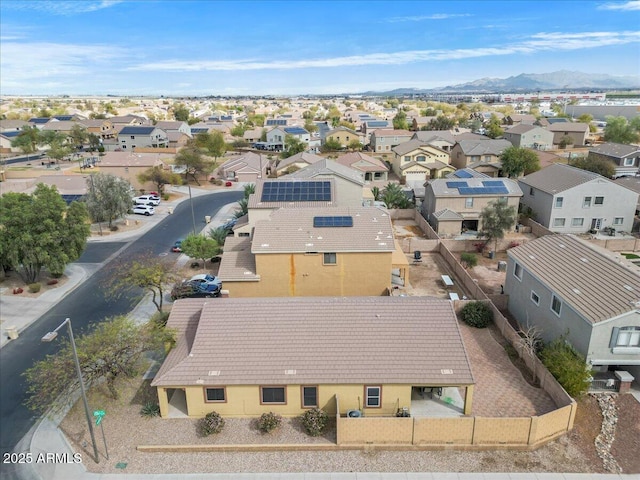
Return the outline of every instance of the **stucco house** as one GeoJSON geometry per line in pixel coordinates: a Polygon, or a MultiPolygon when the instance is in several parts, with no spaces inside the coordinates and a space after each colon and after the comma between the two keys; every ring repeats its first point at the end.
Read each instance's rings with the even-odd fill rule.
{"type": "Polygon", "coordinates": [[[272,166],[272,170],[274,170],[280,175],[287,173],[288,170],[293,169],[301,169],[313,164],[323,159],[321,156],[308,152],[302,152],[278,161],[276,165],[272,166]]]}
{"type": "Polygon", "coordinates": [[[324,298],[256,298],[182,299],[174,304],[166,327],[177,331],[177,341],[151,383],[157,390],[161,416],[166,419],[177,413],[197,418],[215,410],[224,417],[258,417],[263,413],[272,412],[287,417],[300,415],[310,408],[319,407],[331,415],[347,416],[347,412],[356,410],[366,417],[393,417],[404,408],[416,416],[412,409],[413,399],[426,390],[441,388],[460,389],[463,393],[463,414],[471,414],[474,378],[451,301],[419,297],[372,297],[324,298]],[[340,399],[338,413],[335,397],[340,399]]]}
{"type": "Polygon", "coordinates": [[[408,182],[419,182],[424,183],[425,180],[432,178],[440,178],[456,169],[449,164],[450,158],[449,153],[434,146],[426,144],[416,139],[405,142],[398,145],[392,149],[394,156],[392,163],[392,169],[398,177],[403,178],[408,182]]]}
{"type": "Polygon", "coordinates": [[[598,231],[606,227],[611,227],[618,231],[631,231],[633,225],[635,210],[638,200],[638,194],[595,173],[562,164],[554,164],[517,180],[523,193],[521,204],[533,211],[533,219],[552,231],[560,233],[583,233],[589,231],[598,231]]]}
{"type": "Polygon", "coordinates": [[[614,178],[626,176],[636,176],[640,171],[640,147],[633,145],[620,144],[608,142],[597,146],[592,147],[589,151],[588,157],[592,159],[601,159],[613,162],[615,166],[615,173],[614,178]]]}
{"type": "Polygon", "coordinates": [[[385,162],[362,152],[351,152],[339,156],[336,160],[338,163],[359,171],[363,173],[365,182],[378,181],[388,181],[388,172],[389,170],[385,162]]]}
{"type": "MultiPolygon", "coordinates": [[[[409,269],[406,257],[395,244],[390,216],[386,210],[375,207],[328,207],[320,208],[307,207],[299,208],[290,207],[264,212],[269,214],[267,219],[254,221],[251,237],[228,237],[218,274],[230,297],[270,297],[383,295],[391,289],[392,269],[409,269]],[[401,258],[393,257],[397,249],[401,258]]],[[[302,188],[329,187],[329,180],[295,182],[302,188]]],[[[281,189],[286,197],[289,186],[296,186],[291,182],[279,182],[277,191],[268,190],[269,198],[280,196],[281,189]]]]}
{"type": "Polygon", "coordinates": [[[276,148],[281,150],[285,148],[285,141],[287,136],[291,136],[307,144],[309,144],[311,137],[308,131],[301,127],[290,126],[292,127],[275,127],[266,133],[267,142],[276,146],[276,148]]]}
{"type": "Polygon", "coordinates": [[[478,170],[491,176],[499,176],[499,172],[501,168],[500,156],[504,150],[512,146],[508,140],[502,139],[494,140],[490,139],[484,140],[461,140],[456,143],[451,152],[451,165],[458,169],[462,169],[468,167],[478,170]]]}
{"type": "MultiPolygon", "coordinates": [[[[451,178],[438,179],[427,182],[425,186],[425,197],[421,207],[422,215],[440,236],[451,237],[457,236],[466,231],[478,231],[482,230],[481,212],[484,207],[495,201],[506,199],[509,206],[517,209],[522,192],[517,183],[511,179],[503,178],[497,180],[484,177],[476,177],[466,174],[455,179],[451,178]]],[[[453,175],[463,175],[455,171],[453,175]]],[[[515,229],[515,221],[511,229],[515,229]]]]}
{"type": "Polygon", "coordinates": [[[165,161],[169,161],[174,156],[157,153],[134,153],[133,151],[127,152],[116,152],[108,151],[105,155],[100,157],[99,168],[101,172],[112,174],[125,179],[130,182],[135,189],[155,190],[156,186],[152,182],[140,183],[138,179],[138,175],[148,169],[156,166],[165,167],[165,161]]]}
{"type": "Polygon", "coordinates": [[[190,138],[192,137],[191,128],[187,122],[181,121],[158,121],[155,126],[163,130],[168,133],[174,132],[178,132],[182,133],[190,138]]]}
{"type": "Polygon", "coordinates": [[[571,137],[572,141],[571,144],[577,146],[581,146],[585,145],[589,134],[589,125],[585,123],[571,122],[556,122],[558,123],[553,123],[546,127],[549,131],[553,133],[554,137],[553,143],[558,146],[565,136],[571,137]]]}
{"type": "Polygon", "coordinates": [[[251,182],[255,183],[258,179],[266,177],[270,162],[266,156],[252,152],[245,152],[243,155],[230,158],[223,163],[217,170],[218,177],[227,180],[242,182],[251,182]]]}
{"type": "Polygon", "coordinates": [[[88,132],[96,135],[102,139],[108,139],[115,138],[116,134],[113,123],[108,119],[91,119],[87,120],[82,120],[78,122],[86,128],[88,132]]]}
{"type": "Polygon", "coordinates": [[[513,146],[530,148],[538,150],[550,150],[553,146],[554,133],[541,127],[528,124],[519,124],[504,131],[503,136],[504,139],[509,141],[513,146]]]}
{"type": "Polygon", "coordinates": [[[22,152],[21,148],[12,146],[12,143],[22,132],[18,130],[11,131],[0,132],[0,153],[17,153],[22,152]]]}
{"type": "Polygon", "coordinates": [[[160,148],[167,148],[169,145],[169,139],[165,131],[154,126],[126,126],[119,131],[117,138],[118,140],[118,146],[123,150],[133,150],[137,147],[143,148],[147,147],[160,148]]]}
{"type": "Polygon", "coordinates": [[[378,153],[391,153],[391,149],[397,145],[410,140],[413,136],[413,132],[406,130],[400,130],[381,128],[373,131],[371,134],[369,142],[372,151],[378,153]]]}
{"type": "Polygon", "coordinates": [[[522,326],[538,326],[543,341],[548,342],[563,336],[584,357],[587,364],[598,374],[609,374],[608,378],[614,382],[614,371],[628,371],[636,378],[640,378],[640,275],[616,260],[611,253],[593,246],[571,235],[546,235],[508,251],[507,274],[504,286],[510,312],[522,326]]]}
{"type": "Polygon", "coordinates": [[[356,141],[364,145],[364,135],[346,127],[341,126],[327,132],[324,136],[323,143],[329,140],[338,141],[343,148],[347,148],[351,142],[356,141]]]}

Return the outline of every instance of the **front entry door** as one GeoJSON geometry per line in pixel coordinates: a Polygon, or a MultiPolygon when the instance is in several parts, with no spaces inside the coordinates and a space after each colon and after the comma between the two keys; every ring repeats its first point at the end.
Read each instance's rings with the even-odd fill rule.
{"type": "Polygon", "coordinates": [[[591,224],[591,229],[594,230],[600,230],[602,225],[602,218],[593,218],[591,224]]]}

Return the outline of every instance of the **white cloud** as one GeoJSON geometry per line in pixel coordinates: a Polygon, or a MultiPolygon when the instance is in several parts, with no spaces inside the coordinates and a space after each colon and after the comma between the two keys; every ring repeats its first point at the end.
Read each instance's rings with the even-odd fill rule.
{"type": "Polygon", "coordinates": [[[543,51],[581,50],[606,46],[627,44],[640,42],[640,32],[605,32],[563,33],[554,32],[550,33],[539,33],[522,42],[491,47],[484,47],[464,49],[415,50],[386,53],[374,53],[362,55],[318,59],[258,61],[253,59],[235,60],[173,60],[141,64],[129,67],[128,70],[147,71],[221,71],[276,70],[285,70],[309,68],[329,68],[374,65],[401,65],[429,61],[440,61],[520,54],[531,54],[543,51]]]}
{"type": "Polygon", "coordinates": [[[598,9],[605,10],[611,10],[632,11],[636,11],[640,10],[640,0],[632,0],[627,2],[619,3],[606,3],[599,6],[598,5],[598,9]]]}
{"type": "Polygon", "coordinates": [[[69,15],[92,12],[112,7],[124,1],[122,0],[85,0],[79,1],[67,0],[53,1],[49,0],[33,1],[9,1],[3,0],[3,8],[8,8],[16,10],[33,10],[40,11],[55,15],[69,15]]]}
{"type": "Polygon", "coordinates": [[[453,14],[440,13],[436,14],[426,15],[411,16],[397,17],[393,17],[389,18],[386,22],[390,23],[407,22],[417,22],[427,20],[443,20],[452,18],[463,17],[469,17],[473,15],[469,14],[453,14]]]}

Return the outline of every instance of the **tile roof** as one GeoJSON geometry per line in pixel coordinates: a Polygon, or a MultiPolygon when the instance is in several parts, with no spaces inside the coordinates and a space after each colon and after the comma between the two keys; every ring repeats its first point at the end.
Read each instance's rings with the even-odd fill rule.
{"type": "Polygon", "coordinates": [[[559,296],[564,302],[590,322],[595,323],[638,309],[640,305],[640,276],[614,260],[613,254],[607,255],[571,235],[555,234],[545,236],[508,250],[508,255],[521,264],[525,269],[559,296]]]}
{"type": "Polygon", "coordinates": [[[357,297],[339,298],[315,297],[311,298],[221,298],[213,300],[179,300],[174,304],[167,326],[180,330],[176,347],[171,351],[153,381],[152,386],[219,385],[350,384],[374,383],[379,384],[462,385],[475,383],[451,301],[421,297],[357,297]],[[199,321],[195,335],[193,325],[198,315],[199,321]]]}
{"type": "Polygon", "coordinates": [[[618,158],[622,158],[632,154],[640,154],[640,147],[634,145],[630,145],[614,143],[606,143],[593,147],[588,151],[600,154],[618,158]]]}
{"type": "Polygon", "coordinates": [[[293,164],[298,163],[305,163],[311,165],[323,159],[323,157],[312,153],[306,152],[300,152],[290,157],[283,159],[281,159],[277,166],[277,170],[280,171],[293,164]]]}
{"type": "Polygon", "coordinates": [[[256,222],[252,244],[252,252],[261,254],[276,253],[341,252],[390,252],[394,251],[393,230],[390,217],[386,211],[373,207],[335,207],[331,208],[283,208],[272,212],[270,219],[256,222]],[[353,227],[314,227],[314,216],[348,216],[353,218],[353,227]]]}
{"type": "MultiPolygon", "coordinates": [[[[333,207],[336,205],[335,201],[296,201],[292,202],[286,201],[261,201],[264,184],[268,182],[281,182],[310,181],[308,180],[291,178],[288,176],[279,178],[257,179],[256,183],[255,192],[249,196],[248,209],[265,209],[288,208],[333,207]]],[[[331,185],[331,198],[336,199],[336,188],[334,179],[327,178],[322,181],[328,181],[331,185]]]]}
{"type": "Polygon", "coordinates": [[[552,123],[546,128],[550,131],[555,132],[561,132],[565,131],[570,132],[575,132],[586,133],[589,131],[589,127],[586,123],[563,122],[557,123],[552,123]]]}
{"type": "Polygon", "coordinates": [[[255,256],[251,252],[251,241],[249,237],[228,237],[225,242],[224,247],[224,252],[219,268],[218,275],[224,284],[225,281],[256,281],[261,278],[256,272],[255,256]]]}
{"type": "Polygon", "coordinates": [[[372,134],[379,138],[380,137],[400,137],[405,136],[409,137],[413,136],[414,132],[409,131],[405,130],[387,129],[382,128],[374,131],[372,134]]]}
{"type": "Polygon", "coordinates": [[[219,167],[219,171],[224,172],[234,171],[235,172],[248,172],[257,173],[261,172],[264,173],[269,164],[269,160],[261,155],[253,152],[247,152],[238,157],[234,157],[230,158],[219,167]]]}
{"type": "Polygon", "coordinates": [[[563,164],[552,164],[536,172],[530,174],[519,179],[520,183],[547,193],[552,194],[559,193],[591,181],[597,179],[608,180],[598,174],[563,164]]]}
{"type": "MultiPolygon", "coordinates": [[[[481,172],[479,172],[471,168],[465,168],[463,169],[459,169],[446,175],[445,178],[452,179],[457,179],[464,178],[457,175],[455,174],[458,172],[465,172],[475,178],[490,178],[489,176],[481,172]]],[[[465,175],[465,177],[467,177],[468,178],[469,177],[465,175]]]]}
{"type": "Polygon", "coordinates": [[[491,138],[486,140],[460,140],[458,143],[465,155],[499,155],[507,148],[511,147],[512,145],[509,141],[502,139],[492,140],[491,138]]]}
{"type": "Polygon", "coordinates": [[[447,208],[440,210],[433,213],[433,216],[439,220],[464,220],[463,216],[456,212],[447,208]]]}
{"type": "Polygon", "coordinates": [[[449,187],[447,184],[454,182],[464,182],[468,188],[484,188],[483,182],[502,182],[504,187],[508,190],[508,193],[487,193],[486,195],[497,197],[510,196],[522,197],[522,191],[516,181],[506,178],[486,178],[482,177],[464,178],[452,178],[435,179],[428,182],[435,195],[439,197],[460,197],[472,196],[474,197],[483,195],[478,193],[470,194],[461,194],[457,187],[449,187]]]}
{"type": "Polygon", "coordinates": [[[444,141],[452,145],[456,144],[456,140],[454,136],[451,132],[447,130],[441,131],[420,131],[414,132],[413,139],[417,139],[424,143],[427,143],[438,140],[439,141],[444,141]]]}
{"type": "Polygon", "coordinates": [[[533,125],[527,124],[519,124],[505,130],[505,133],[516,134],[522,134],[542,127],[537,127],[533,125]]]}
{"type": "Polygon", "coordinates": [[[331,159],[321,158],[320,160],[286,176],[286,178],[291,178],[308,179],[330,175],[335,175],[356,184],[361,185],[365,184],[362,173],[358,170],[341,164],[331,159]]]}
{"type": "Polygon", "coordinates": [[[387,172],[388,170],[386,163],[376,158],[360,152],[351,152],[339,156],[336,160],[340,164],[363,171],[383,171],[387,172]],[[369,165],[353,165],[358,163],[364,163],[369,165]]]}

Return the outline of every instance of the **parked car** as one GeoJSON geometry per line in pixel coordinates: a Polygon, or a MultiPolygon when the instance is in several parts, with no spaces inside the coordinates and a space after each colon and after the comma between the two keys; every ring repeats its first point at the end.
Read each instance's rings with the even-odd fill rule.
{"type": "Polygon", "coordinates": [[[188,281],[198,285],[201,290],[212,291],[221,290],[222,282],[219,278],[209,274],[199,274],[191,277],[188,281]]]}
{"type": "Polygon", "coordinates": [[[149,216],[154,214],[155,210],[153,206],[147,205],[135,205],[132,210],[134,214],[139,214],[149,216]]]}
{"type": "Polygon", "coordinates": [[[237,218],[233,218],[229,219],[220,227],[229,232],[227,233],[233,233],[232,230],[234,226],[235,226],[237,222],[237,218]]]}
{"type": "Polygon", "coordinates": [[[143,196],[134,197],[133,200],[135,204],[137,204],[157,206],[160,204],[160,198],[159,196],[151,195],[141,195],[143,196]]]}
{"type": "Polygon", "coordinates": [[[197,282],[184,281],[186,282],[179,283],[174,286],[171,292],[171,297],[172,301],[182,298],[205,298],[220,297],[220,288],[214,291],[202,290],[197,282]]]}
{"type": "Polygon", "coordinates": [[[182,239],[178,239],[174,244],[171,249],[172,252],[182,252],[182,250],[181,245],[183,240],[182,239]]]}

